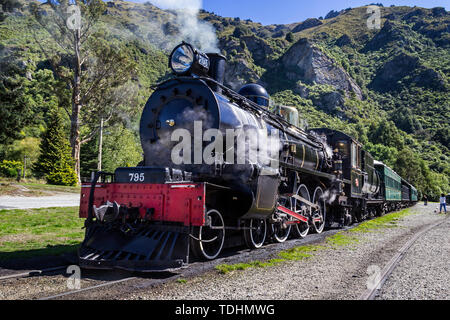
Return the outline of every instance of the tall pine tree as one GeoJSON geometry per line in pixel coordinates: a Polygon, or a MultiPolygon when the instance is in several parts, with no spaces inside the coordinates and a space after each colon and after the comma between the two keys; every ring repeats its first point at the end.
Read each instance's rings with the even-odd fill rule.
{"type": "Polygon", "coordinates": [[[41,152],[37,163],[34,167],[34,171],[45,178],[49,184],[73,186],[77,184],[77,177],[73,167],[73,160],[71,156],[71,148],[63,126],[63,120],[57,108],[53,107],[50,112],[49,120],[46,131],[44,132],[40,146],[41,152]]]}

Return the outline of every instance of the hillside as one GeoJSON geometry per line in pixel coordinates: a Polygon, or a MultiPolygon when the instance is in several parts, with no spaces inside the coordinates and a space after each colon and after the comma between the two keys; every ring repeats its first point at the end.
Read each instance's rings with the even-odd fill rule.
{"type": "MultiPolygon", "coordinates": [[[[108,159],[107,169],[112,170],[115,166],[138,161],[140,154],[136,129],[140,111],[152,90],[151,85],[169,76],[166,54],[181,40],[191,41],[203,48],[218,48],[227,58],[226,84],[236,89],[246,82],[258,82],[266,86],[274,101],[298,107],[302,118],[309,127],[327,126],[345,131],[361,141],[377,157],[392,166],[424,192],[434,195],[449,191],[450,167],[449,83],[450,65],[450,14],[443,8],[426,9],[417,7],[381,7],[381,29],[369,29],[366,22],[369,16],[366,7],[332,11],[322,19],[312,18],[294,24],[265,26],[249,20],[221,17],[213,13],[200,11],[195,25],[201,35],[207,35],[211,28],[217,34],[217,40],[187,32],[181,17],[176,11],[162,10],[148,3],[140,4],[120,1],[108,2],[101,20],[113,37],[127,46],[138,65],[137,75],[133,79],[139,89],[139,101],[135,114],[126,116],[122,126],[112,128],[105,153],[124,153],[114,142],[122,138],[130,156],[108,159]],[[130,147],[129,141],[133,141],[135,147],[130,147]]],[[[31,30],[26,27],[29,18],[28,1],[19,0],[23,7],[8,11],[0,25],[0,61],[3,82],[17,74],[30,81],[50,77],[43,72],[50,67],[35,40],[33,32],[45,37],[44,30],[31,30]]],[[[25,148],[29,153],[45,126],[46,105],[37,101],[33,121],[17,127],[21,134],[20,138],[0,147],[0,157],[22,159],[25,148]]],[[[95,152],[95,141],[84,148],[85,163],[92,163],[91,167],[84,167],[86,173],[96,162],[89,154],[95,152]]]]}

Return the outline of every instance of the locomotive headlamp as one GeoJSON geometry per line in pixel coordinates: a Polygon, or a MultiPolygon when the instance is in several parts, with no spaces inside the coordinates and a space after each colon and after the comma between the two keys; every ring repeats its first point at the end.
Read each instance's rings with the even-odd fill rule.
{"type": "Polygon", "coordinates": [[[183,43],[177,46],[170,55],[169,64],[170,67],[176,75],[183,76],[190,75],[205,76],[208,74],[210,63],[208,56],[200,52],[191,45],[183,42],[183,43]]]}

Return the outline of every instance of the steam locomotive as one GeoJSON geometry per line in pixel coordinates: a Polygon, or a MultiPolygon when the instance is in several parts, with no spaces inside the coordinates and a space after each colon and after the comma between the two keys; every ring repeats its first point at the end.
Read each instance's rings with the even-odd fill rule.
{"type": "Polygon", "coordinates": [[[140,135],[144,158],[137,167],[119,168],[113,173],[98,172],[93,175],[91,184],[81,186],[80,218],[85,218],[86,235],[78,254],[81,267],[102,269],[119,268],[138,271],[173,270],[187,265],[192,255],[205,260],[215,259],[225,247],[241,243],[252,249],[259,248],[269,241],[284,242],[290,237],[306,237],[309,232],[321,233],[325,227],[340,227],[413,204],[417,201],[417,190],[383,163],[377,161],[353,138],[341,132],[324,128],[304,131],[298,127],[298,111],[293,107],[280,106],[270,109],[265,95],[251,95],[241,90],[239,94],[224,85],[225,58],[219,54],[205,54],[184,42],[173,50],[168,63],[176,76],[156,86],[143,111],[140,124],[140,135]]]}

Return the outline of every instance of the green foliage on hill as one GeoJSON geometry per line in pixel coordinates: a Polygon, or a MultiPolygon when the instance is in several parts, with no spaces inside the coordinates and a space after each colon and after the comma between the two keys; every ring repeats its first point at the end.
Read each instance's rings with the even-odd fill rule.
{"type": "MultiPolygon", "coordinates": [[[[264,40],[271,50],[281,52],[276,55],[267,55],[266,59],[255,59],[255,50],[237,50],[234,55],[244,54],[250,57],[248,65],[266,84],[276,102],[298,107],[302,118],[312,127],[324,126],[344,131],[365,144],[367,149],[378,159],[385,162],[418,186],[420,191],[435,197],[441,192],[449,192],[450,168],[450,119],[448,115],[450,111],[450,49],[449,33],[450,23],[450,14],[442,8],[429,9],[405,7],[381,8],[382,18],[381,29],[368,30],[366,23],[368,17],[365,6],[337,13],[311,27],[304,28],[298,24],[281,27],[249,25],[254,35],[245,34],[245,38],[258,39],[264,29],[264,40]],[[293,71],[286,68],[280,58],[293,45],[277,42],[277,28],[293,35],[288,37],[290,43],[306,38],[333,60],[335,65],[345,70],[361,89],[363,97],[362,102],[351,95],[345,97],[345,102],[332,105],[328,103],[331,94],[340,92],[332,87],[290,80],[287,75],[293,71]],[[261,67],[265,71],[260,75],[261,67]]],[[[226,27],[220,34],[229,34],[226,27]]]]}
{"type": "MultiPolygon", "coordinates": [[[[311,127],[328,127],[344,131],[362,142],[373,155],[409,179],[430,196],[449,191],[450,167],[449,79],[450,69],[450,14],[442,8],[427,9],[401,6],[381,8],[381,29],[367,29],[368,15],[366,6],[331,13],[324,19],[310,19],[294,24],[265,26],[254,21],[219,16],[205,11],[200,11],[199,18],[216,28],[220,49],[228,60],[227,83],[236,87],[245,82],[263,82],[277,103],[295,106],[299,109],[303,123],[311,127]],[[282,57],[302,39],[306,39],[331,60],[334,66],[344,71],[361,90],[362,101],[352,92],[346,92],[331,85],[313,83],[291,76],[296,73],[285,65],[282,57]]],[[[31,31],[27,27],[29,18],[24,1],[19,1],[24,8],[7,11],[0,28],[0,125],[10,131],[0,131],[0,159],[19,160],[28,150],[18,142],[31,138],[38,139],[47,126],[49,102],[54,100],[59,107],[67,104],[67,89],[54,77],[49,61],[42,53],[31,31]]],[[[166,38],[177,32],[177,25],[172,12],[161,10],[150,4],[115,1],[108,3],[101,19],[101,27],[108,30],[114,41],[126,47],[127,53],[137,66],[137,72],[130,84],[138,89],[135,112],[126,114],[105,134],[104,168],[112,171],[116,166],[133,165],[140,161],[141,150],[136,130],[142,108],[152,91],[151,85],[168,78],[167,55],[169,50],[166,38]]],[[[98,142],[96,138],[82,147],[83,176],[96,168],[98,142]]],[[[39,39],[45,38],[44,33],[33,29],[39,39]]],[[[68,117],[64,115],[62,122],[68,128],[68,117]]]]}

